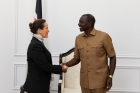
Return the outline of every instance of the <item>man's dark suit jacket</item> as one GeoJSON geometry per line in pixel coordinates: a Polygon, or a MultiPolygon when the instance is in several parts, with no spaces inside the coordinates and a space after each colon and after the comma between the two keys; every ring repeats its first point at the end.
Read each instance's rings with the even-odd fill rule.
{"type": "Polygon", "coordinates": [[[46,49],[46,48],[37,38],[33,37],[29,45],[27,53],[28,70],[28,71],[27,77],[24,85],[24,90],[29,93],[48,93],[50,86],[51,73],[57,74],[61,74],[62,72],[62,67],[59,65],[52,65],[52,60],[50,52],[46,49]]]}

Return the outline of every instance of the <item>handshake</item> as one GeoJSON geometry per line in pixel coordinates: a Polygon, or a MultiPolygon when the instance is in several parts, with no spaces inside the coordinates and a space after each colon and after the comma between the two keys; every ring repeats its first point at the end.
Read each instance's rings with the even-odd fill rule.
{"type": "Polygon", "coordinates": [[[68,69],[68,65],[67,67],[66,63],[61,63],[63,64],[60,64],[62,68],[62,70],[65,74],[66,73],[68,69]]]}

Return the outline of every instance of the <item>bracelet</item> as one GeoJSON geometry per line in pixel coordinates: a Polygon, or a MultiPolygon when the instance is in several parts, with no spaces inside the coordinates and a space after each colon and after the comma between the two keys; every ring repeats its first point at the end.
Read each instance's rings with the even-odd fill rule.
{"type": "Polygon", "coordinates": [[[113,75],[110,75],[107,77],[112,78],[113,78],[113,75]]]}

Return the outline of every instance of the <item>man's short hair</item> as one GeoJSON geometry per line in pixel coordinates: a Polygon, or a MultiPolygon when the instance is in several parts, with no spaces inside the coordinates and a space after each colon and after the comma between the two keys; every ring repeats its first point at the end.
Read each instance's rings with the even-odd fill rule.
{"type": "Polygon", "coordinates": [[[95,22],[96,21],[94,16],[90,14],[85,14],[81,16],[87,16],[87,18],[88,22],[92,22],[92,26],[94,26],[95,22]]]}

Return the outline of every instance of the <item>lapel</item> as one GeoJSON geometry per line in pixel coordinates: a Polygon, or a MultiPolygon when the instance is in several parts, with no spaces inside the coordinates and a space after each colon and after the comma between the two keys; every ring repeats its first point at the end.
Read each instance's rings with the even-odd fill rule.
{"type": "Polygon", "coordinates": [[[51,54],[41,41],[40,42],[37,38],[33,37],[32,40],[36,42],[39,42],[43,47],[45,51],[46,55],[46,57],[50,59],[51,58],[51,54]]]}

